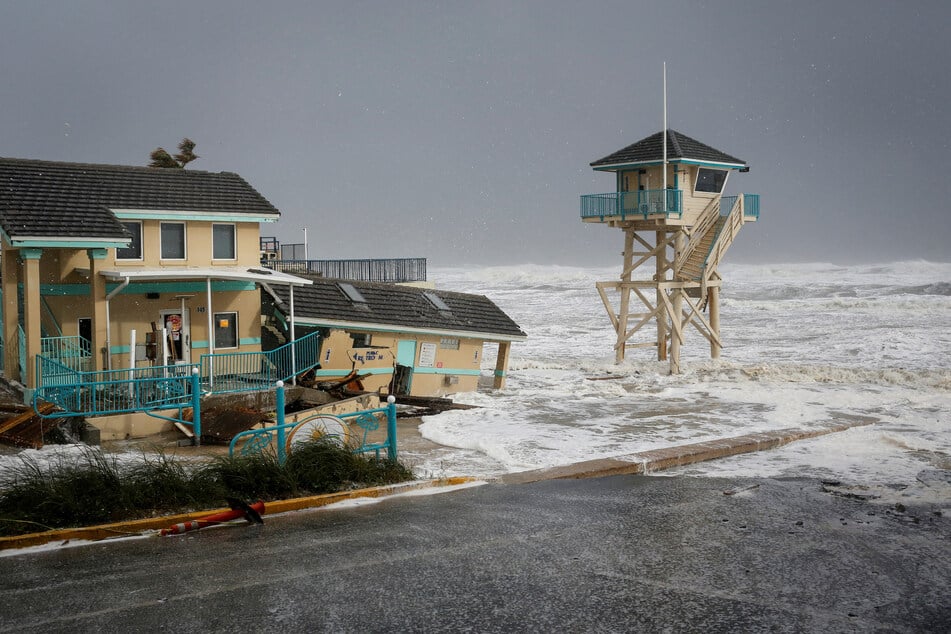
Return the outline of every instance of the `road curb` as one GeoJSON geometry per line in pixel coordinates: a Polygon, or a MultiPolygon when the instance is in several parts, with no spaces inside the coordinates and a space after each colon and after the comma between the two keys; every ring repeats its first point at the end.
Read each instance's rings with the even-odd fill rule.
{"type": "Polygon", "coordinates": [[[645,474],[694,463],[779,447],[789,443],[872,424],[873,420],[858,420],[841,423],[828,423],[809,429],[788,428],[767,432],[760,432],[734,437],[650,450],[622,456],[581,462],[568,465],[507,474],[500,477],[498,481],[507,484],[527,483],[553,479],[575,479],[627,474],[645,474]]]}
{"type": "MultiPolygon", "coordinates": [[[[157,531],[176,524],[197,520],[212,514],[228,511],[230,509],[210,509],[203,511],[172,515],[93,526],[61,529],[0,538],[0,550],[22,548],[60,541],[85,540],[92,541],[125,536],[137,536],[149,531],[157,531]]],[[[475,477],[452,477],[440,479],[408,482],[392,485],[268,502],[265,506],[265,516],[291,511],[322,507],[342,501],[363,498],[379,498],[422,489],[454,486],[479,481],[475,477]]]]}

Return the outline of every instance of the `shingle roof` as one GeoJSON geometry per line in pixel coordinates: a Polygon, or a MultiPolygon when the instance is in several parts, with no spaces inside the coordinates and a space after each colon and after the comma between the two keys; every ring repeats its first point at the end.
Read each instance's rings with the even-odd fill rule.
{"type": "Polygon", "coordinates": [[[0,158],[0,227],[9,236],[68,237],[80,239],[125,239],[129,236],[109,209],[137,209],[169,211],[226,212],[277,215],[279,211],[237,174],[188,170],[57,162],[7,158],[0,158]]]}
{"type": "MultiPolygon", "coordinates": [[[[677,159],[733,164],[743,166],[747,165],[744,161],[720,151],[675,130],[667,129],[667,157],[669,161],[677,159]]],[[[645,163],[663,160],[663,132],[661,131],[591,163],[592,167],[615,165],[645,163]]]]}
{"type": "MultiPolygon", "coordinates": [[[[368,326],[398,326],[435,331],[459,331],[498,335],[504,339],[526,337],[524,331],[486,296],[389,284],[320,278],[314,280],[314,285],[296,288],[294,292],[295,318],[316,321],[349,322],[368,326]],[[339,287],[339,283],[352,284],[366,300],[365,305],[351,301],[339,287]],[[440,310],[426,298],[425,293],[430,293],[442,300],[451,310],[440,310]]],[[[287,305],[289,301],[287,288],[275,286],[274,290],[287,305]]]]}

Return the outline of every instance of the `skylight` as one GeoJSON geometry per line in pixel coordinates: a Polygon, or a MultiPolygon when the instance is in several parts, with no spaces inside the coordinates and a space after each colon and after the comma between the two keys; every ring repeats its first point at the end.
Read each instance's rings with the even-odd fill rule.
{"type": "Polygon", "coordinates": [[[359,304],[366,304],[367,302],[360,292],[351,284],[347,283],[339,283],[338,286],[343,293],[354,303],[359,304]]]}
{"type": "Polygon", "coordinates": [[[426,299],[436,308],[441,311],[451,312],[450,307],[438,296],[434,293],[430,292],[424,292],[423,294],[426,299]]]}

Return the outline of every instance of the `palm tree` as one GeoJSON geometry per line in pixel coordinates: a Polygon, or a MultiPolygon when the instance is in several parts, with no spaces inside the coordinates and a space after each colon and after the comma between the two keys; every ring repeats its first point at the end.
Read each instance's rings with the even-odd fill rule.
{"type": "Polygon", "coordinates": [[[178,148],[179,152],[173,156],[168,153],[165,149],[160,147],[155,149],[150,154],[151,161],[148,167],[163,168],[174,168],[183,169],[186,164],[200,157],[194,153],[195,142],[186,137],[179,143],[178,148]]]}

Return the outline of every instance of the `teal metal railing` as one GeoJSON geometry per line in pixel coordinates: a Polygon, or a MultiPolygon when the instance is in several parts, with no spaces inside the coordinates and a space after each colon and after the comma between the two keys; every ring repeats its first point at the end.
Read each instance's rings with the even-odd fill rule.
{"type": "Polygon", "coordinates": [[[744,193],[744,216],[758,219],[760,216],[760,194],[754,194],[744,193]]]}
{"type": "Polygon", "coordinates": [[[722,217],[728,216],[730,214],[733,207],[738,197],[736,196],[721,196],[720,200],[719,215],[722,217]]]}
{"type": "Polygon", "coordinates": [[[60,409],[51,416],[100,416],[190,406],[200,397],[200,382],[197,372],[197,365],[184,364],[109,371],[79,371],[57,360],[39,354],[36,359],[37,386],[33,399],[50,402],[60,409]]]}
{"type": "Polygon", "coordinates": [[[20,376],[24,378],[27,376],[27,361],[26,340],[26,336],[22,326],[18,324],[17,329],[17,336],[18,352],[20,376]]]}
{"type": "MultiPolygon", "coordinates": [[[[389,460],[393,461],[397,460],[397,438],[395,397],[391,395],[387,399],[387,405],[383,407],[336,415],[336,417],[345,420],[350,419],[365,431],[360,445],[353,449],[354,453],[364,453],[375,452],[378,459],[380,450],[385,449],[389,460]],[[387,438],[380,443],[367,443],[366,438],[368,432],[378,429],[380,417],[385,417],[387,422],[387,438]]],[[[241,445],[240,455],[248,455],[270,451],[273,443],[279,463],[283,465],[287,457],[287,434],[292,428],[307,423],[310,418],[290,423],[285,422],[285,397],[283,380],[276,383],[276,424],[257,429],[248,430],[233,436],[229,446],[229,454],[233,456],[237,445],[241,445]]]]}
{"type": "Polygon", "coordinates": [[[277,380],[286,381],[315,367],[319,362],[319,332],[314,332],[272,350],[259,352],[218,353],[201,355],[200,364],[202,380],[208,391],[215,393],[231,393],[270,390],[277,380]]]}
{"type": "Polygon", "coordinates": [[[75,370],[82,371],[88,371],[91,367],[91,342],[80,336],[60,336],[56,337],[45,337],[41,339],[41,354],[45,357],[56,360],[75,370]]]}
{"type": "Polygon", "coordinates": [[[620,216],[622,220],[628,217],[639,216],[645,218],[652,215],[676,216],[680,217],[682,213],[682,190],[676,189],[658,189],[585,195],[581,195],[581,218],[599,218],[620,216]]]}
{"type": "MultiPolygon", "coordinates": [[[[760,215],[760,195],[744,193],[742,194],[744,207],[743,212],[744,217],[758,219],[760,215]]],[[[720,215],[725,217],[729,215],[738,197],[739,196],[722,196],[720,204],[720,215]]]]}

